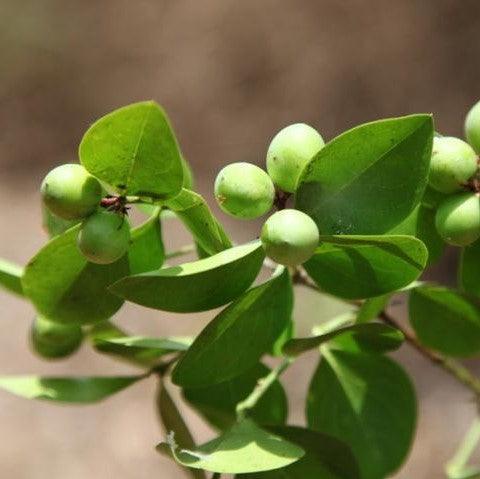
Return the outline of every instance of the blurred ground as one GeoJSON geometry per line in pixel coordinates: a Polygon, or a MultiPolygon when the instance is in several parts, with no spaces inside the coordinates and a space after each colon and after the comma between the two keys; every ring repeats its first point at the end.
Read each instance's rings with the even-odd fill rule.
{"type": "MultiPolygon", "coordinates": [[[[154,98],[168,110],[185,154],[196,172],[199,190],[211,201],[212,180],[220,166],[233,161],[263,162],[269,139],[282,125],[303,120],[318,128],[327,139],[354,124],[378,118],[417,112],[434,112],[439,132],[460,135],[465,112],[480,96],[480,2],[476,0],[371,1],[277,0],[250,1],[213,0],[125,1],[0,0],[0,256],[25,263],[45,240],[40,228],[38,185],[51,166],[75,160],[77,144],[89,122],[116,107],[142,99],[154,98]]],[[[181,474],[152,450],[162,437],[153,408],[154,380],[147,380],[97,406],[69,408],[25,401],[0,392],[0,477],[20,479],[68,478],[175,478],[181,474]]],[[[403,479],[442,478],[442,465],[450,455],[475,411],[467,393],[405,346],[399,358],[414,376],[420,401],[418,437],[406,467],[395,477],[403,479]]],[[[27,349],[26,335],[33,312],[29,306],[1,292],[0,373],[89,374],[128,373],[131,369],[85,349],[65,362],[50,364],[36,359],[27,349]]],[[[129,306],[118,319],[133,332],[145,334],[184,334],[199,331],[212,314],[173,316],[129,306]]],[[[315,358],[309,355],[284,376],[294,404],[290,417],[295,424],[303,422],[302,401],[315,358]]],[[[304,293],[297,300],[297,317],[307,331],[306,312],[325,309],[319,299],[304,293]]],[[[257,235],[258,224],[241,225],[220,215],[239,242],[257,235]]],[[[167,238],[170,246],[188,243],[185,231],[174,225],[167,238]]],[[[454,256],[434,272],[452,281],[454,256]]],[[[201,440],[209,433],[192,414],[188,415],[201,440]]]]}

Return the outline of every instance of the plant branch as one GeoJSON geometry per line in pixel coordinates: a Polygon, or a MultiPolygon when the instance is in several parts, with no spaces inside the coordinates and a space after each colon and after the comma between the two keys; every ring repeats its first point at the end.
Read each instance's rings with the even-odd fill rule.
{"type": "Polygon", "coordinates": [[[476,417],[470,428],[467,432],[464,438],[453,457],[446,466],[446,474],[451,479],[456,479],[462,477],[466,478],[469,477],[478,477],[480,473],[479,469],[472,469],[468,467],[468,463],[480,440],[480,419],[476,417]]]}
{"type": "Polygon", "coordinates": [[[195,251],[196,249],[194,244],[189,244],[191,245],[186,245],[174,251],[168,252],[165,255],[165,259],[170,259],[181,256],[189,254],[195,251]]]}
{"type": "Polygon", "coordinates": [[[289,357],[284,359],[276,368],[272,369],[268,375],[258,380],[257,384],[247,398],[237,404],[236,408],[237,418],[240,420],[246,417],[248,411],[254,408],[260,399],[285,370],[293,363],[294,359],[289,357]]]}

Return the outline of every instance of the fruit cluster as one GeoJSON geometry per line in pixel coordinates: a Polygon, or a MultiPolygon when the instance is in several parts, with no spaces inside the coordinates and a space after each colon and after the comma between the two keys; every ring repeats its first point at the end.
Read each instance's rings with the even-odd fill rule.
{"type": "Polygon", "coordinates": [[[115,198],[105,205],[101,204],[103,189],[98,179],[88,173],[84,167],[78,164],[64,164],[50,171],[42,182],[41,191],[43,202],[50,212],[59,217],[66,220],[78,220],[82,222],[78,236],[78,246],[83,255],[91,262],[99,264],[107,264],[115,262],[127,252],[130,240],[130,227],[128,221],[125,217],[122,203],[115,198]]]}
{"type": "Polygon", "coordinates": [[[304,167],[324,146],[324,142],[320,134],[313,128],[303,123],[299,123],[288,126],[280,131],[272,140],[267,152],[266,162],[267,172],[255,165],[244,162],[230,164],[220,171],[215,182],[215,197],[221,209],[232,216],[245,219],[253,219],[262,216],[270,211],[275,203],[279,210],[267,219],[261,231],[261,240],[267,256],[280,264],[294,266],[303,263],[312,256],[319,243],[319,231],[314,221],[307,215],[295,209],[283,209],[286,200],[291,193],[295,192],[298,180],[304,167]]]}
{"type": "Polygon", "coordinates": [[[480,150],[480,102],[471,109],[467,116],[465,124],[466,135],[468,143],[458,138],[445,136],[438,136],[434,137],[429,177],[429,184],[432,189],[444,195],[438,206],[435,219],[436,229],[445,242],[457,246],[467,246],[480,238],[480,197],[479,162],[477,154],[480,150]]]}

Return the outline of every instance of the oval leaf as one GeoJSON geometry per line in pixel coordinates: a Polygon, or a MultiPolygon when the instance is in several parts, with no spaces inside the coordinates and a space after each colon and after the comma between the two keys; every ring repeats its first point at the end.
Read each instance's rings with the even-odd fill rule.
{"type": "Polygon", "coordinates": [[[12,293],[16,294],[20,296],[24,296],[22,284],[22,278],[24,270],[21,266],[15,264],[0,258],[0,287],[5,289],[12,293]]]}
{"type": "Polygon", "coordinates": [[[450,356],[469,356],[480,352],[480,309],[478,304],[470,299],[445,287],[433,286],[428,286],[412,290],[410,294],[409,307],[410,321],[420,341],[426,346],[439,351],[450,356]]]}
{"type": "Polygon", "coordinates": [[[326,292],[343,298],[356,299],[378,296],[403,288],[416,279],[422,272],[425,267],[428,255],[426,248],[420,240],[410,236],[324,236],[319,239],[322,243],[313,257],[304,264],[305,269],[315,282],[326,292]]]}
{"type": "MultiPolygon", "coordinates": [[[[252,368],[231,380],[211,386],[183,390],[184,397],[194,409],[198,411],[208,422],[218,429],[223,430],[230,428],[236,420],[236,405],[247,397],[255,387],[260,379],[268,375],[270,371],[264,364],[259,363],[252,368]]],[[[287,399],[284,391],[279,381],[275,381],[268,389],[255,406],[249,413],[257,424],[267,424],[271,425],[284,424],[287,416],[287,399]]]]}
{"type": "Polygon", "coordinates": [[[342,134],[331,141],[315,156],[303,171],[296,194],[296,207],[309,215],[314,219],[322,234],[379,234],[387,231],[407,217],[420,200],[427,181],[433,137],[433,124],[431,116],[421,114],[399,118],[387,119],[361,125],[342,134]]]}
{"type": "MultiPolygon", "coordinates": [[[[305,451],[305,455],[298,461],[282,469],[280,478],[287,479],[360,479],[360,471],[356,460],[348,446],[342,442],[328,435],[298,427],[289,426],[285,427],[269,427],[268,429],[283,438],[302,447],[305,451]]],[[[237,479],[279,479],[278,471],[240,475],[237,479]]]]}
{"type": "Polygon", "coordinates": [[[320,345],[333,339],[340,341],[343,345],[350,343],[349,351],[353,347],[359,350],[382,352],[394,350],[400,347],[404,339],[403,334],[398,330],[390,326],[379,323],[367,323],[343,327],[328,333],[313,337],[292,339],[285,344],[283,348],[284,353],[288,355],[295,356],[312,349],[319,347],[320,345]]]}
{"type": "Polygon", "coordinates": [[[232,243],[226,234],[222,226],[210,210],[204,199],[198,194],[184,188],[181,193],[173,199],[167,202],[166,205],[171,208],[186,226],[202,250],[209,255],[213,255],[231,247],[232,243]]]}
{"type": "Polygon", "coordinates": [[[103,377],[51,377],[29,376],[4,376],[0,378],[0,388],[22,397],[29,399],[37,399],[58,402],[74,403],[85,404],[99,401],[129,386],[145,376],[103,377]]]}
{"type": "Polygon", "coordinates": [[[183,168],[178,145],[166,115],[160,106],[151,100],[134,104],[118,109],[96,121],[86,132],[81,142],[79,150],[80,160],[84,167],[94,176],[112,186],[121,194],[145,196],[160,199],[170,198],[179,193],[183,183],[183,168]]]}
{"type": "Polygon", "coordinates": [[[480,263],[480,240],[464,248],[462,254],[460,261],[459,276],[459,286],[464,292],[480,297],[480,269],[478,266],[480,263]]]}
{"type": "Polygon", "coordinates": [[[300,459],[304,454],[303,449],[296,445],[258,427],[251,420],[245,420],[234,425],[231,429],[220,436],[192,451],[181,449],[174,444],[161,444],[157,447],[161,450],[169,449],[175,460],[184,466],[214,472],[230,474],[236,474],[272,470],[284,467],[300,459]]]}
{"type": "Polygon", "coordinates": [[[194,388],[221,383],[241,374],[255,365],[264,353],[268,352],[288,322],[292,313],[293,298],[290,278],[287,269],[281,268],[269,281],[248,291],[216,316],[203,330],[186,353],[176,365],[172,373],[172,380],[175,384],[185,387],[194,388]]]}
{"type": "Polygon", "coordinates": [[[332,436],[343,441],[350,446],[359,464],[362,478],[369,479],[382,479],[392,473],[403,463],[410,448],[414,435],[416,419],[416,401],[413,387],[407,375],[398,365],[388,358],[377,354],[353,352],[338,350],[322,350],[323,357],[310,385],[307,406],[308,423],[311,428],[332,436]]]}
{"type": "Polygon", "coordinates": [[[99,265],[88,262],[78,249],[76,242],[79,225],[53,239],[36,254],[26,267],[22,282],[26,296],[30,298],[39,313],[46,318],[56,322],[86,324],[104,320],[112,316],[124,304],[122,299],[108,292],[107,286],[124,276],[128,275],[129,270],[127,256],[110,265],[99,265]]]}
{"type": "Polygon", "coordinates": [[[263,249],[258,241],[232,248],[205,259],[172,267],[124,278],[113,285],[110,290],[121,297],[138,304],[156,309],[174,312],[194,312],[212,309],[230,302],[249,287],[256,277],[261,267],[264,257],[263,249]]]}

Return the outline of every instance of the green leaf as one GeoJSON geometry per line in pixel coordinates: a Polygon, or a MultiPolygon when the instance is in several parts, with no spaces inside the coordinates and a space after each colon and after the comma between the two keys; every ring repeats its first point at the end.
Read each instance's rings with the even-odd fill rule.
{"type": "MultiPolygon", "coordinates": [[[[167,389],[164,381],[160,379],[159,387],[156,399],[157,410],[165,432],[179,442],[185,447],[189,449],[194,449],[196,446],[194,439],[187,425],[183,419],[180,412],[167,389]]],[[[206,475],[203,471],[189,468],[183,468],[187,474],[195,479],[205,479],[206,475]]],[[[172,456],[167,453],[168,458],[172,456]]]]}
{"type": "Polygon", "coordinates": [[[313,257],[304,264],[305,269],[315,282],[326,292],[343,298],[354,299],[373,297],[398,290],[414,281],[422,272],[426,264],[428,253],[423,243],[419,240],[410,236],[362,236],[323,236],[319,239],[322,243],[313,257]]]}
{"type": "Polygon", "coordinates": [[[411,290],[409,304],[410,321],[421,343],[430,348],[435,349],[450,356],[469,356],[480,352],[480,309],[478,303],[463,295],[445,287],[437,286],[427,286],[411,290]]]}
{"type": "Polygon", "coordinates": [[[356,319],[355,321],[357,324],[366,323],[378,317],[379,314],[385,309],[389,302],[391,298],[392,294],[388,294],[384,295],[370,298],[363,302],[357,313],[356,319]]]}
{"type": "Polygon", "coordinates": [[[360,474],[357,462],[350,449],[346,444],[330,436],[314,431],[292,426],[284,427],[268,427],[269,430],[285,439],[305,449],[305,455],[298,461],[282,469],[281,475],[276,471],[250,474],[236,476],[240,479],[293,479],[360,479],[360,474]]]}
{"type": "Polygon", "coordinates": [[[350,345],[347,349],[353,349],[371,351],[384,352],[397,349],[402,344],[404,337],[400,331],[390,326],[379,323],[366,323],[364,324],[357,324],[340,328],[328,333],[312,337],[292,339],[285,344],[283,350],[286,355],[295,356],[318,347],[322,344],[335,339],[341,342],[344,349],[346,344],[350,345]]]}
{"type": "Polygon", "coordinates": [[[416,400],[412,384],[401,367],[388,358],[378,354],[323,349],[323,357],[310,385],[307,404],[307,415],[309,427],[343,441],[350,446],[358,461],[363,479],[382,479],[394,472],[404,461],[409,451],[414,435],[416,420],[416,400]]]}
{"type": "Polygon", "coordinates": [[[63,233],[80,222],[77,220],[66,220],[57,216],[52,213],[42,203],[42,224],[45,231],[50,238],[57,236],[63,233]]]}
{"type": "Polygon", "coordinates": [[[24,272],[23,268],[20,266],[0,258],[0,288],[3,288],[12,293],[16,294],[20,296],[24,296],[24,294],[21,280],[24,272]]]}
{"type": "Polygon", "coordinates": [[[85,404],[99,401],[127,387],[143,378],[143,376],[91,377],[51,377],[29,376],[2,376],[0,379],[0,388],[19,396],[29,399],[35,399],[59,402],[85,404]]]}
{"type": "Polygon", "coordinates": [[[53,239],[42,248],[27,265],[22,281],[25,294],[32,301],[38,312],[48,319],[55,322],[84,324],[97,322],[111,317],[123,305],[123,300],[108,292],[107,287],[118,279],[127,275],[129,270],[127,256],[110,265],[98,265],[87,261],[77,248],[76,240],[78,233],[79,225],[53,239]]]}
{"type": "Polygon", "coordinates": [[[175,312],[194,312],[212,309],[230,302],[249,287],[255,279],[261,267],[264,257],[263,249],[259,242],[255,242],[229,249],[210,257],[193,262],[128,277],[122,279],[114,284],[109,290],[121,297],[138,304],[156,309],[175,312]]]}
{"type": "Polygon", "coordinates": [[[415,236],[423,242],[427,248],[428,252],[428,260],[427,264],[432,264],[438,261],[441,257],[445,248],[444,242],[438,233],[435,224],[435,218],[436,208],[427,206],[421,203],[412,211],[410,215],[399,224],[390,230],[388,233],[394,235],[408,235],[415,236]]]}
{"type": "Polygon", "coordinates": [[[84,167],[93,175],[115,188],[120,194],[144,196],[159,199],[171,198],[180,192],[183,182],[183,169],[179,148],[166,114],[159,105],[152,101],[147,101],[134,104],[118,109],[96,121],[86,132],[81,142],[79,150],[80,160],[84,167]]]}
{"type": "Polygon", "coordinates": [[[165,258],[165,254],[162,236],[161,224],[159,218],[161,209],[157,207],[150,218],[144,223],[138,227],[133,229],[131,233],[131,244],[128,253],[129,265],[131,274],[138,274],[158,269],[162,266],[165,258]]]}
{"type": "Polygon", "coordinates": [[[386,232],[407,217],[421,199],[427,181],[433,137],[433,124],[431,116],[422,114],[383,120],[360,125],[342,134],[331,141],[314,157],[303,171],[296,194],[296,207],[309,215],[314,219],[322,234],[378,234],[386,232]]]}
{"type": "Polygon", "coordinates": [[[189,467],[214,472],[230,474],[237,474],[280,469],[300,459],[304,454],[303,449],[296,445],[258,427],[251,420],[245,420],[234,425],[231,429],[220,436],[192,451],[181,449],[175,444],[169,444],[162,443],[157,447],[161,450],[170,449],[172,455],[178,463],[189,467]]]}
{"type": "Polygon", "coordinates": [[[221,225],[210,210],[204,199],[198,194],[189,190],[184,188],[179,195],[165,204],[172,209],[185,225],[201,248],[210,255],[213,255],[231,247],[232,243],[226,234],[221,225]]]}
{"type": "Polygon", "coordinates": [[[175,384],[189,388],[203,387],[220,383],[239,375],[254,366],[259,360],[272,346],[290,319],[293,305],[293,296],[290,278],[287,269],[281,268],[270,280],[249,290],[216,316],[203,330],[186,353],[179,361],[172,372],[172,380],[175,384]]]}
{"type": "MultiPolygon", "coordinates": [[[[247,397],[253,390],[260,379],[268,375],[270,369],[258,362],[254,367],[231,380],[226,381],[212,386],[189,389],[184,389],[183,394],[185,398],[193,408],[197,410],[207,421],[215,427],[222,430],[228,429],[234,424],[236,417],[236,405],[247,397]]],[[[284,424],[287,416],[287,399],[284,391],[279,381],[275,381],[260,399],[256,405],[249,413],[253,420],[259,424],[284,424]]]]}
{"type": "Polygon", "coordinates": [[[459,287],[465,292],[478,297],[480,296],[480,270],[479,266],[480,262],[480,239],[472,244],[464,248],[460,259],[459,274],[459,287]]]}

